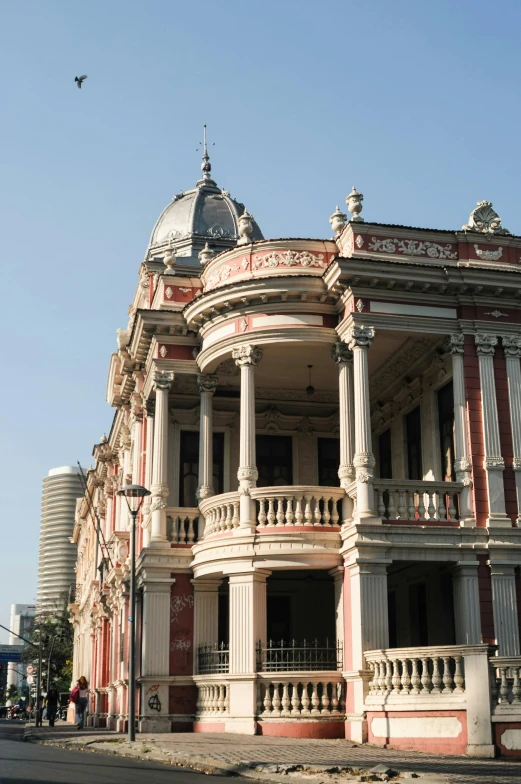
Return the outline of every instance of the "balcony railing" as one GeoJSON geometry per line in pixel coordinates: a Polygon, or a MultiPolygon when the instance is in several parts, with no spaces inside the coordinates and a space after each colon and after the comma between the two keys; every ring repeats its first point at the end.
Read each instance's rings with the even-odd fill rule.
{"type": "Polygon", "coordinates": [[[274,672],[325,671],[338,671],[342,669],[343,661],[343,645],[340,641],[332,643],[326,640],[324,645],[317,640],[311,641],[304,640],[300,643],[294,640],[287,642],[283,640],[277,641],[269,640],[265,646],[259,642],[257,649],[257,672],[274,672]]]}
{"type": "Polygon", "coordinates": [[[239,526],[239,492],[231,492],[210,497],[201,502],[200,509],[205,521],[204,536],[206,537],[212,534],[230,532],[239,526]]]}
{"type": "Polygon", "coordinates": [[[271,527],[275,528],[299,526],[328,528],[338,526],[340,518],[339,503],[345,495],[344,489],[331,487],[297,486],[281,486],[277,487],[265,487],[252,489],[251,496],[257,503],[257,522],[260,529],[271,527]]]}
{"type": "Polygon", "coordinates": [[[217,644],[199,645],[197,652],[198,674],[204,674],[229,673],[229,647],[223,643],[217,644]]]}
{"type": "Polygon", "coordinates": [[[428,698],[434,695],[463,695],[465,691],[464,662],[465,646],[442,646],[440,647],[410,648],[371,651],[364,653],[367,665],[372,674],[369,686],[369,696],[383,698],[394,696],[401,697],[415,695],[428,698]]]}
{"type": "Polygon", "coordinates": [[[391,520],[416,520],[420,522],[439,521],[454,522],[459,519],[459,496],[464,487],[462,483],[454,482],[440,482],[408,480],[393,480],[375,479],[374,484],[377,513],[381,518],[391,520]]]}
{"type": "Polygon", "coordinates": [[[521,713],[521,657],[500,657],[494,656],[489,659],[491,670],[491,687],[492,703],[493,707],[499,706],[501,710],[508,709],[521,713]]]}
{"type": "Polygon", "coordinates": [[[275,681],[272,677],[261,675],[258,685],[257,708],[258,719],[266,720],[290,717],[296,719],[313,719],[318,720],[345,717],[345,685],[341,673],[323,673],[305,672],[297,676],[280,674],[275,681]]]}
{"type": "Polygon", "coordinates": [[[167,520],[167,537],[170,542],[176,544],[191,544],[198,540],[198,522],[200,511],[196,508],[169,508],[166,510],[167,520]]]}

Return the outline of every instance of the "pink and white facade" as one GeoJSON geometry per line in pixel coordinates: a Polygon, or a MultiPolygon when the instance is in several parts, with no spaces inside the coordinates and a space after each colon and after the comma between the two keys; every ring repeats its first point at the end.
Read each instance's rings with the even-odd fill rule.
{"type": "Polygon", "coordinates": [[[74,537],[78,545],[76,602],[71,606],[75,628],[75,676],[86,674],[94,690],[90,718],[95,725],[123,728],[127,720],[128,672],[128,512],[115,491],[128,482],[143,484],[153,492],[143,509],[138,536],[138,696],[140,729],[152,731],[216,731],[300,737],[342,737],[395,747],[484,756],[521,754],[521,663],[519,613],[521,606],[521,240],[505,230],[489,202],[480,202],[462,231],[428,230],[363,222],[360,193],[349,194],[350,221],[338,208],[330,220],[336,238],[265,240],[250,215],[211,179],[207,155],[198,186],[173,200],[157,223],[139,278],[127,330],[118,330],[118,350],[111,357],[107,396],[116,413],[110,434],[94,447],[95,468],[88,475],[89,496],[78,505],[74,537]]]}

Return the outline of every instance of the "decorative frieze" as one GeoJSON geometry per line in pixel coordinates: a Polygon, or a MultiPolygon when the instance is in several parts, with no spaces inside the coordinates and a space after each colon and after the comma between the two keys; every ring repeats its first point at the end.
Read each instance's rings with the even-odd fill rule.
{"type": "Polygon", "coordinates": [[[422,242],[418,240],[406,239],[401,240],[396,238],[378,238],[373,236],[368,246],[368,250],[393,254],[400,254],[410,256],[424,256],[434,259],[458,259],[458,254],[453,245],[449,243],[442,245],[432,242],[422,242]]]}
{"type": "Polygon", "coordinates": [[[481,259],[488,260],[498,260],[502,257],[503,248],[501,247],[494,251],[482,249],[476,244],[474,244],[474,248],[477,256],[481,259]]]}
{"type": "Polygon", "coordinates": [[[265,255],[258,255],[254,256],[253,269],[267,268],[290,267],[300,266],[304,268],[313,267],[324,268],[328,265],[323,253],[314,254],[308,251],[297,252],[290,250],[286,251],[274,251],[265,255]]]}

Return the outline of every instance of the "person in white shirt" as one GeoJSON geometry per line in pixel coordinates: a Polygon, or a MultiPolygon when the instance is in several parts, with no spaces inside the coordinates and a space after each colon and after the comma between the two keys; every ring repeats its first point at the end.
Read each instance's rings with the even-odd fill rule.
{"type": "Polygon", "coordinates": [[[76,689],[73,691],[77,692],[77,698],[75,701],[77,730],[81,730],[84,725],[84,715],[88,704],[89,690],[88,682],[84,676],[81,676],[77,682],[76,689]]]}

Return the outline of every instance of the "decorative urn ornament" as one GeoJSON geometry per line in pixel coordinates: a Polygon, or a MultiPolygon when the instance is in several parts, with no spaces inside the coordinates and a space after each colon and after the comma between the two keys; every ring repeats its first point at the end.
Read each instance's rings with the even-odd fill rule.
{"type": "Polygon", "coordinates": [[[239,236],[238,245],[245,245],[251,243],[250,235],[252,234],[253,230],[253,217],[245,210],[243,215],[239,217],[239,221],[238,226],[239,236]]]}
{"type": "Polygon", "coordinates": [[[348,206],[348,210],[353,216],[350,220],[353,222],[364,222],[364,219],[359,215],[362,211],[363,207],[362,203],[364,198],[362,193],[357,192],[355,186],[353,185],[352,190],[346,198],[346,202],[348,206]]]}
{"type": "Polygon", "coordinates": [[[176,274],[174,268],[176,261],[175,252],[171,249],[167,249],[164,254],[163,261],[165,265],[166,269],[164,274],[172,275],[176,274]]]}
{"type": "Polygon", "coordinates": [[[509,235],[512,233],[501,226],[501,218],[493,208],[492,202],[488,201],[479,201],[476,208],[471,212],[468,223],[462,227],[462,231],[472,231],[492,235],[509,235]]]}
{"type": "Polygon", "coordinates": [[[347,220],[347,214],[341,211],[338,204],[334,213],[330,216],[329,221],[331,225],[333,231],[338,235],[341,233],[346,224],[347,220]]]}
{"type": "Polygon", "coordinates": [[[199,253],[198,257],[202,265],[204,265],[212,259],[216,255],[209,245],[207,241],[204,247],[199,253]]]}

